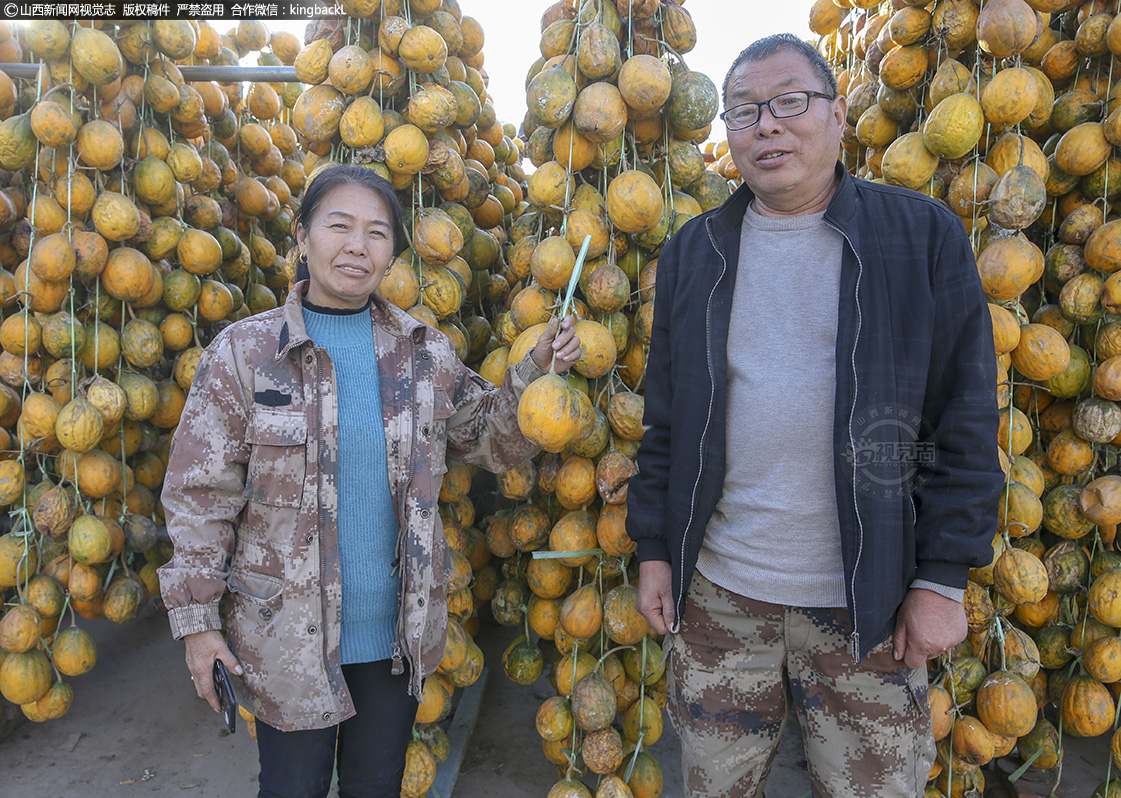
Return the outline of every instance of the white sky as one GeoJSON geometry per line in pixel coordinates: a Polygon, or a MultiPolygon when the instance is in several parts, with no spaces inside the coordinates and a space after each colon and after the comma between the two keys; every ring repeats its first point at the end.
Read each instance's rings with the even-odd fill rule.
{"type": "MultiPolygon", "coordinates": [[[[698,34],[698,46],[684,58],[690,69],[705,73],[720,87],[728,67],[739,52],[752,41],[772,33],[790,32],[804,38],[813,38],[808,28],[809,8],[813,0],[687,0],[684,6],[692,15],[698,34]]],[[[529,68],[540,55],[538,48],[541,14],[552,3],[548,0],[459,0],[462,13],[477,18],[485,32],[485,67],[490,79],[488,90],[492,96],[499,120],[519,125],[525,113],[525,76],[529,68]]],[[[291,30],[302,42],[305,23],[301,22],[271,23],[270,28],[291,30]]],[[[719,141],[723,136],[722,125],[717,118],[711,138],[719,141]]],[[[221,32],[225,30],[220,23],[215,23],[221,32]]]]}

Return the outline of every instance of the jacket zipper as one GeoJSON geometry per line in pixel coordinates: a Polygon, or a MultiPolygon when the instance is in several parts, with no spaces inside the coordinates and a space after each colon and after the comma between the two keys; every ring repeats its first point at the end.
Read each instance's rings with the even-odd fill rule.
{"type": "MultiPolygon", "coordinates": [[[[326,526],[324,514],[322,479],[324,471],[323,462],[323,439],[320,435],[317,440],[317,485],[320,529],[317,538],[317,547],[319,555],[319,572],[321,576],[325,557],[323,539],[323,530],[326,526]]],[[[321,431],[323,427],[323,406],[321,385],[323,381],[322,359],[313,344],[310,348],[315,361],[316,371],[316,400],[317,426],[321,431]]],[[[320,635],[324,661],[326,664],[329,660],[325,629],[327,622],[327,600],[325,592],[320,589],[322,619],[321,624],[324,628],[324,632],[320,635]]]]}
{"type": "MultiPolygon", "coordinates": [[[[851,357],[853,381],[853,396],[848,428],[851,451],[856,452],[852,429],[857,400],[858,380],[856,365],[856,355],[862,323],[862,317],[859,298],[859,290],[863,269],[863,265],[859,253],[847,234],[839,228],[826,222],[829,226],[840,234],[854,253],[858,267],[854,296],[857,313],[857,325],[851,357]]],[[[859,663],[860,638],[857,620],[856,579],[862,554],[864,533],[860,515],[854,463],[854,471],[852,483],[854,510],[858,527],[858,547],[850,584],[852,599],[852,618],[853,630],[850,638],[851,654],[854,665],[859,663]]]]}
{"type": "MultiPolygon", "coordinates": [[[[710,397],[706,420],[699,443],[699,454],[698,473],[694,486],[690,506],[690,513],[682,540],[680,561],[681,572],[679,584],[685,586],[685,552],[686,542],[694,520],[698,490],[703,470],[703,455],[713,408],[715,389],[715,377],[712,364],[712,351],[711,328],[712,303],[716,290],[727,271],[727,260],[717,244],[709,226],[709,220],[706,220],[705,227],[711,244],[722,260],[723,268],[712,288],[708,299],[706,311],[706,355],[710,380],[710,397]]],[[[685,591],[681,590],[675,609],[675,626],[679,623],[685,591]]]]}
{"type": "MultiPolygon", "coordinates": [[[[400,500],[401,517],[401,530],[398,542],[397,565],[399,569],[398,592],[398,613],[397,636],[393,646],[391,674],[400,676],[404,671],[403,659],[408,659],[412,668],[410,683],[416,678],[416,665],[409,656],[408,645],[402,650],[401,641],[404,636],[404,601],[408,569],[407,564],[403,562],[409,528],[407,503],[415,471],[413,452],[414,446],[414,430],[410,427],[407,451],[407,461],[409,465],[409,474],[400,500]]],[[[411,396],[410,408],[416,409],[415,353],[412,340],[410,337],[410,355],[408,359],[410,373],[405,377],[410,386],[411,396]]],[[[415,424],[415,413],[412,417],[415,424]]]]}

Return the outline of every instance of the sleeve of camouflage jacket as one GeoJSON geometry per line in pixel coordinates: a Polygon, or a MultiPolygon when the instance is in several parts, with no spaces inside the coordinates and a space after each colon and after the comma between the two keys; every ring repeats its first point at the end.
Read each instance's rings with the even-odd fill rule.
{"type": "Polygon", "coordinates": [[[173,636],[177,639],[192,633],[220,629],[219,601],[224,592],[235,541],[235,523],[245,504],[243,493],[249,452],[245,440],[247,414],[241,387],[230,361],[229,349],[210,348],[203,355],[173,440],[162,498],[174,553],[172,560],[159,569],[161,593],[168,610],[173,636]]]}
{"type": "Polygon", "coordinates": [[[455,380],[454,413],[447,421],[447,454],[450,458],[476,465],[496,473],[508,470],[536,455],[540,449],[522,435],[517,419],[518,400],[530,383],[545,373],[538,368],[530,353],[520,362],[510,367],[501,386],[497,387],[458,361],[455,380]]]}

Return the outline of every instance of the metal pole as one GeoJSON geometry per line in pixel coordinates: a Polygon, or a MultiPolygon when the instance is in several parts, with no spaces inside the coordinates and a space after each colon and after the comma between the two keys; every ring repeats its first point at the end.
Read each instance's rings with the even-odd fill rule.
{"type": "MultiPolygon", "coordinates": [[[[208,81],[231,82],[248,81],[277,82],[297,82],[295,68],[286,66],[277,67],[271,66],[224,66],[199,65],[177,67],[187,82],[208,81]]],[[[10,63],[0,63],[0,70],[13,79],[20,78],[33,79],[37,77],[40,69],[40,64],[10,63]]]]}

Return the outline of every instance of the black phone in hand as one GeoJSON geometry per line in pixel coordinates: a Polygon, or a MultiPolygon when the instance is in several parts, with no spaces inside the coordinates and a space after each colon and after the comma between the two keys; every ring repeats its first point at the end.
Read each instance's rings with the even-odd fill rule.
{"type": "Polygon", "coordinates": [[[228,671],[222,660],[215,660],[213,671],[213,682],[228,731],[232,734],[236,729],[237,705],[228,671]]]}

